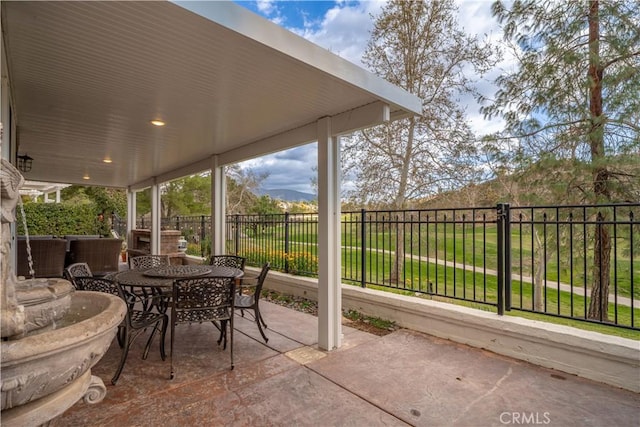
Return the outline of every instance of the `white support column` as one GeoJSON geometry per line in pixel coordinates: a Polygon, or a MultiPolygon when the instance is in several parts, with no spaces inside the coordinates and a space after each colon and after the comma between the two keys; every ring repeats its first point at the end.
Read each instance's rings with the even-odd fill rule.
{"type": "Polygon", "coordinates": [[[131,247],[132,243],[131,236],[131,231],[136,228],[137,197],[136,199],[137,192],[129,189],[127,191],[127,227],[126,236],[128,247],[131,247]]]}
{"type": "Polygon", "coordinates": [[[217,156],[213,156],[212,160],[211,175],[212,183],[211,208],[212,216],[211,221],[212,231],[212,241],[211,245],[212,255],[218,255],[225,254],[225,242],[226,230],[225,226],[226,208],[226,180],[224,170],[224,166],[219,166],[217,156]]]}
{"type": "Polygon", "coordinates": [[[321,349],[332,350],[340,347],[342,338],[341,311],[341,280],[340,241],[340,151],[338,138],[332,136],[331,119],[326,117],[318,120],[318,264],[318,301],[319,305],[318,322],[318,344],[321,349]]]}
{"type": "Polygon", "coordinates": [[[57,189],[55,195],[56,193],[56,195],[55,199],[56,203],[60,203],[61,201],[61,193],[60,189],[57,189]]]}
{"type": "Polygon", "coordinates": [[[49,193],[45,192],[44,195],[44,203],[48,203],[50,202],[49,197],[49,193]]]}
{"type": "Polygon", "coordinates": [[[161,253],[161,214],[160,191],[160,186],[155,180],[151,188],[151,209],[152,217],[151,240],[151,254],[157,255],[161,253]]]}

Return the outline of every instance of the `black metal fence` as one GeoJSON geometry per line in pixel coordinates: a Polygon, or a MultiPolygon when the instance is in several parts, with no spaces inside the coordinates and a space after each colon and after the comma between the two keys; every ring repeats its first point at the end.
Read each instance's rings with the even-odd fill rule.
{"type": "MultiPolygon", "coordinates": [[[[456,299],[473,306],[493,308],[500,314],[513,310],[639,329],[640,295],[640,204],[514,207],[501,203],[495,207],[390,211],[359,211],[342,213],[341,230],[342,279],[346,283],[379,288],[440,300],[456,299]]],[[[317,214],[286,214],[270,215],[228,215],[227,220],[226,252],[246,256],[248,265],[258,266],[269,260],[274,269],[298,275],[317,276],[317,214]]],[[[162,227],[181,230],[187,239],[205,257],[210,249],[210,216],[163,218],[162,227]]]]}
{"type": "Polygon", "coordinates": [[[317,230],[318,222],[317,214],[310,214],[306,213],[296,214],[283,213],[285,214],[255,215],[232,215],[227,217],[227,251],[246,257],[249,265],[259,266],[269,261],[274,269],[301,276],[317,276],[318,271],[317,248],[317,230]]]}
{"type": "Polygon", "coordinates": [[[490,272],[497,272],[496,246],[487,247],[489,240],[487,234],[495,235],[499,218],[496,214],[496,209],[486,208],[450,209],[387,211],[371,211],[347,212],[343,214],[342,231],[344,279],[362,286],[384,286],[407,292],[462,300],[494,306],[503,311],[498,292],[498,277],[495,273],[492,280],[490,272]]]}
{"type": "Polygon", "coordinates": [[[607,323],[639,330],[640,297],[640,204],[625,204],[621,205],[512,207],[508,210],[506,227],[511,238],[508,262],[510,291],[506,295],[511,298],[505,302],[507,308],[599,323],[607,323]]]}

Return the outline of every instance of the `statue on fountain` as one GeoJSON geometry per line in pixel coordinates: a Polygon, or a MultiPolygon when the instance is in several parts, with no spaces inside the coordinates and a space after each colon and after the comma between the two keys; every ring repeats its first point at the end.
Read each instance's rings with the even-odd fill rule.
{"type": "MultiPolygon", "coordinates": [[[[11,224],[16,221],[16,208],[21,202],[19,191],[24,183],[24,178],[18,170],[6,159],[2,158],[0,166],[0,196],[2,237],[0,262],[1,266],[0,288],[1,296],[0,306],[1,312],[1,339],[15,340],[36,331],[54,328],[57,322],[63,318],[69,309],[74,288],[70,282],[61,278],[25,279],[14,274],[12,259],[12,235],[11,224]]],[[[28,238],[26,244],[28,254],[30,249],[28,238]]],[[[2,136],[2,130],[0,126],[0,141],[2,136]]]]}
{"type": "MultiPolygon", "coordinates": [[[[1,263],[2,269],[0,287],[2,295],[1,305],[2,321],[2,326],[1,330],[3,339],[16,339],[33,331],[54,327],[56,322],[62,318],[69,309],[71,295],[74,289],[71,283],[60,278],[19,280],[12,269],[11,254],[12,241],[10,224],[16,220],[15,209],[20,200],[19,190],[24,183],[24,179],[18,170],[7,160],[1,159],[0,179],[1,195],[2,256],[1,263]]],[[[30,243],[27,241],[27,251],[30,243]]]]}
{"type": "Polygon", "coordinates": [[[5,159],[1,159],[0,174],[0,182],[1,192],[0,196],[1,214],[1,268],[0,272],[1,314],[1,334],[2,338],[23,334],[25,321],[24,307],[18,304],[15,291],[17,280],[11,264],[11,233],[10,224],[15,222],[15,210],[19,197],[19,189],[24,184],[24,179],[17,169],[5,159]]]}

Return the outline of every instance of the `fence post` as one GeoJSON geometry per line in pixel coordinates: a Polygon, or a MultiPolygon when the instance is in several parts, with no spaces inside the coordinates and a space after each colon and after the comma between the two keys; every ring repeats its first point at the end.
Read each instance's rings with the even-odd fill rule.
{"type": "Polygon", "coordinates": [[[239,220],[239,216],[237,213],[234,217],[235,227],[235,238],[234,236],[235,244],[235,255],[237,256],[239,253],[239,247],[240,233],[239,220]]]}
{"type": "Polygon", "coordinates": [[[205,258],[205,249],[204,251],[205,245],[205,216],[201,215],[200,233],[201,251],[201,257],[205,258]]]}
{"type": "Polygon", "coordinates": [[[289,249],[290,229],[289,224],[289,212],[285,212],[284,217],[285,224],[284,247],[284,253],[285,257],[284,261],[285,271],[287,273],[289,273],[289,263],[288,259],[289,249]]]}
{"type": "Polygon", "coordinates": [[[180,215],[176,216],[176,230],[180,231],[180,216],[178,216],[180,215]]]}
{"type": "Polygon", "coordinates": [[[598,314],[598,321],[603,322],[604,304],[608,304],[608,298],[603,293],[603,283],[604,279],[603,274],[603,266],[604,260],[603,253],[605,249],[603,247],[605,244],[603,237],[603,228],[605,217],[599,209],[596,216],[596,243],[594,243],[597,258],[597,262],[594,255],[594,264],[597,263],[597,267],[598,280],[597,278],[598,286],[598,306],[597,310],[598,314]]]}
{"type": "Polygon", "coordinates": [[[511,293],[512,276],[511,269],[512,265],[511,242],[511,231],[510,208],[510,204],[505,202],[504,207],[504,248],[504,307],[507,312],[511,310],[511,293]]]}
{"type": "Polygon", "coordinates": [[[361,208],[361,227],[360,225],[361,231],[361,287],[366,289],[366,243],[367,245],[366,238],[366,223],[365,219],[366,215],[366,210],[361,208]]]}
{"type": "Polygon", "coordinates": [[[497,309],[498,315],[503,315],[505,308],[506,283],[505,282],[505,268],[507,261],[506,256],[505,234],[506,230],[505,223],[508,210],[508,205],[499,202],[496,207],[497,240],[497,309]]]}

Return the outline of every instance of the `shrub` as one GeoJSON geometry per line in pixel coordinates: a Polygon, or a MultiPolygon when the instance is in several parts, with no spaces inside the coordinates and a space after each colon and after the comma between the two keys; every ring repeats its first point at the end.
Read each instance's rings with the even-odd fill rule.
{"type": "MultiPolygon", "coordinates": [[[[62,236],[72,234],[86,235],[95,234],[108,234],[107,218],[102,222],[98,221],[97,210],[96,206],[92,204],[74,205],[69,205],[57,203],[25,203],[24,208],[28,230],[30,235],[47,235],[62,236]]],[[[20,236],[25,234],[20,208],[17,208],[17,232],[20,236]]]]}
{"type": "Polygon", "coordinates": [[[317,257],[307,252],[299,252],[301,253],[290,254],[287,256],[289,271],[287,271],[291,274],[303,276],[314,276],[318,271],[318,262],[317,257]]]}
{"type": "Polygon", "coordinates": [[[278,250],[264,250],[256,248],[252,248],[246,250],[239,255],[246,257],[246,265],[256,266],[260,266],[269,260],[272,269],[285,272],[296,275],[305,276],[314,276],[318,270],[318,262],[317,257],[307,252],[301,252],[293,254],[286,254],[282,251],[278,250]]]}

